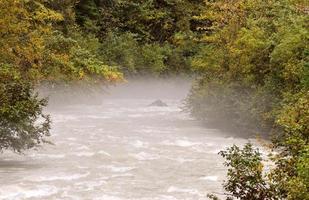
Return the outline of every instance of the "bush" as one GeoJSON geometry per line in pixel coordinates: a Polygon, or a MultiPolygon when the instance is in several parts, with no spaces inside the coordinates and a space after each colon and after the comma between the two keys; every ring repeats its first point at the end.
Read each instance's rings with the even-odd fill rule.
{"type": "Polygon", "coordinates": [[[191,46],[187,47],[181,46],[177,47],[167,43],[160,44],[155,42],[149,43],[143,43],[138,40],[136,35],[129,33],[123,33],[119,34],[114,32],[109,32],[106,37],[102,42],[100,53],[100,56],[103,61],[109,65],[118,66],[120,71],[124,72],[127,75],[163,76],[165,75],[186,73],[190,75],[190,64],[189,59],[191,55],[184,55],[191,51],[191,46]]]}
{"type": "Polygon", "coordinates": [[[0,75],[0,152],[6,149],[10,149],[16,152],[20,153],[24,150],[32,148],[47,142],[43,137],[49,136],[50,120],[48,115],[41,114],[43,107],[46,106],[47,101],[45,99],[41,99],[33,92],[33,87],[29,82],[22,79],[19,73],[14,70],[14,68],[8,65],[0,64],[0,75]]]}
{"type": "Polygon", "coordinates": [[[206,1],[205,13],[197,17],[212,22],[201,28],[207,31],[199,42],[206,44],[193,59],[192,64],[195,71],[202,76],[192,89],[187,101],[187,108],[199,119],[209,119],[230,121],[232,125],[251,130],[255,128],[268,136],[273,136],[272,144],[275,155],[270,157],[275,165],[274,169],[264,178],[262,172],[258,167],[261,162],[260,155],[247,145],[243,150],[233,147],[226,152],[220,152],[227,160],[226,165],[230,168],[225,189],[234,197],[242,199],[308,199],[308,179],[304,174],[308,173],[308,163],[307,154],[309,135],[309,123],[308,52],[308,22],[307,4],[303,1],[280,0],[276,1],[250,0],[236,0],[230,4],[222,0],[216,1],[206,1]]]}

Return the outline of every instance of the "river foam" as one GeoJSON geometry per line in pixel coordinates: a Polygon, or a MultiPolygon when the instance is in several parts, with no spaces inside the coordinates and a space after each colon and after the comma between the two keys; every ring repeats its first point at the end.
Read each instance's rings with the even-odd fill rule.
{"type": "Polygon", "coordinates": [[[206,199],[207,192],[223,194],[221,181],[225,179],[226,169],[223,165],[223,159],[216,153],[233,144],[242,145],[248,140],[232,136],[225,132],[211,128],[205,127],[191,117],[188,113],[182,112],[183,100],[188,90],[184,91],[181,82],[171,86],[157,81],[158,88],[149,88],[144,92],[147,82],[143,85],[137,85],[143,92],[132,90],[126,92],[128,88],[116,94],[106,95],[94,105],[82,104],[62,105],[61,109],[47,109],[53,120],[50,140],[56,145],[45,145],[37,151],[29,151],[23,156],[10,153],[4,153],[0,161],[0,200],[47,200],[70,199],[127,200],[193,200],[206,199]],[[159,98],[169,106],[167,107],[148,107],[149,104],[159,98]],[[166,94],[160,96],[160,91],[166,94]],[[124,91],[127,96],[122,97],[124,91]]]}

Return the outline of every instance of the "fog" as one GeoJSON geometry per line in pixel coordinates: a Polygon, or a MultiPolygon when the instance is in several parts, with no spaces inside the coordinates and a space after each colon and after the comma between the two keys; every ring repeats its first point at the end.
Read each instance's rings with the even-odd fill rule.
{"type": "Polygon", "coordinates": [[[136,79],[131,79],[121,82],[113,84],[92,84],[82,83],[71,85],[60,84],[56,85],[51,85],[47,84],[37,90],[41,97],[48,98],[49,102],[49,107],[55,108],[68,105],[69,104],[99,104],[106,99],[147,99],[151,100],[162,99],[175,99],[180,100],[185,99],[191,87],[192,80],[188,78],[177,78],[161,79],[147,78],[149,79],[141,78],[134,78],[136,79]]]}
{"type": "Polygon", "coordinates": [[[123,83],[108,87],[102,86],[93,88],[83,85],[71,87],[58,86],[39,88],[41,96],[48,96],[50,103],[45,112],[50,114],[53,121],[50,140],[55,145],[45,145],[37,151],[31,150],[20,156],[6,151],[0,162],[0,199],[86,199],[123,200],[127,199],[146,200],[150,199],[167,200],[185,199],[190,200],[205,199],[208,193],[223,195],[222,182],[225,178],[226,170],[222,164],[224,160],[216,153],[223,149],[234,144],[243,145],[248,139],[233,136],[228,132],[213,128],[206,127],[182,110],[184,99],[188,93],[191,85],[191,80],[181,78],[165,80],[129,80],[123,83]],[[147,106],[158,99],[167,104],[167,106],[147,106]]]}

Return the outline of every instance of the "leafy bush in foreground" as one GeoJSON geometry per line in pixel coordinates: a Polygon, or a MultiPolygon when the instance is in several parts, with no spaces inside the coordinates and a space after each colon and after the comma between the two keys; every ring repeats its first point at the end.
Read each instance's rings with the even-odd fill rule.
{"type": "Polygon", "coordinates": [[[20,74],[11,67],[6,65],[1,65],[0,74],[0,151],[6,149],[10,149],[16,152],[20,153],[24,150],[35,147],[42,143],[46,142],[45,137],[50,135],[49,131],[50,125],[50,120],[48,115],[42,114],[42,109],[48,102],[44,99],[39,99],[37,95],[33,91],[33,87],[29,82],[22,80],[20,74]]]}
{"type": "MultiPolygon", "coordinates": [[[[228,167],[227,180],[224,184],[224,188],[227,192],[227,200],[237,199],[244,200],[276,200],[285,199],[302,200],[309,199],[308,188],[309,179],[308,177],[309,153],[308,155],[309,150],[308,145],[298,158],[295,165],[288,159],[282,158],[278,160],[275,156],[271,156],[273,162],[275,162],[276,166],[268,166],[267,171],[265,168],[262,156],[258,149],[254,149],[252,145],[248,142],[242,149],[234,145],[226,150],[219,152],[221,156],[226,159],[224,165],[228,167]]],[[[218,200],[219,198],[209,193],[208,197],[214,200],[218,200]]]]}

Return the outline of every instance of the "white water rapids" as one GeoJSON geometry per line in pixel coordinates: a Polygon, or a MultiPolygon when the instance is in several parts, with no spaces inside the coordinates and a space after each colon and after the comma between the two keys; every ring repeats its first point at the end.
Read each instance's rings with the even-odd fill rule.
{"type": "Polygon", "coordinates": [[[181,110],[182,102],[188,91],[188,86],[179,84],[159,85],[159,87],[147,88],[148,93],[144,93],[131,88],[125,97],[120,95],[124,88],[112,95],[112,91],[98,103],[94,105],[83,103],[63,106],[58,109],[47,109],[53,120],[51,141],[56,145],[45,145],[37,151],[28,151],[23,155],[18,155],[8,152],[0,155],[0,199],[6,200],[25,199],[37,200],[42,199],[75,199],[120,200],[189,200],[206,199],[208,193],[222,194],[222,182],[225,178],[226,170],[223,164],[223,159],[216,153],[234,144],[243,144],[249,140],[230,136],[227,132],[205,127],[181,110]],[[147,105],[159,98],[166,103],[169,107],[148,107],[147,105]]]}

